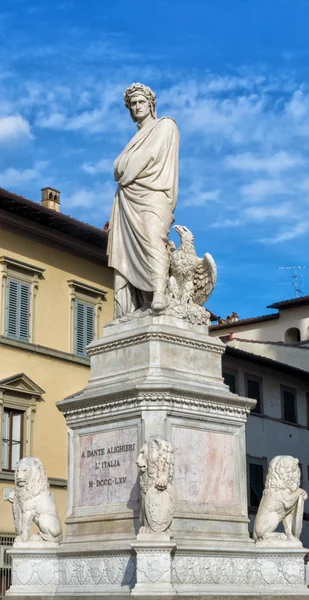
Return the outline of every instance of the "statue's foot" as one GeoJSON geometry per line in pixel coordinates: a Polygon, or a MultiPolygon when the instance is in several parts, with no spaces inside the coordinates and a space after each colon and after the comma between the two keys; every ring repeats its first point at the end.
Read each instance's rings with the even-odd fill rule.
{"type": "Polygon", "coordinates": [[[151,309],[156,312],[164,310],[166,307],[166,298],[165,294],[161,292],[155,291],[153,295],[153,301],[152,299],[151,309]]]}

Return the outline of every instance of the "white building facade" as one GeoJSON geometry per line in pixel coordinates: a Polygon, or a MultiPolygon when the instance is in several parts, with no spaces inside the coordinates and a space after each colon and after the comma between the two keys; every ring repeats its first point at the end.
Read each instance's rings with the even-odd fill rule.
{"type": "MultiPolygon", "coordinates": [[[[302,477],[301,486],[309,493],[309,352],[308,337],[309,315],[309,297],[293,300],[271,306],[279,311],[272,316],[260,317],[213,326],[210,332],[212,336],[220,336],[226,344],[226,352],[223,357],[222,372],[225,382],[235,394],[256,398],[258,404],[249,416],[247,426],[247,466],[248,508],[251,531],[264,486],[265,479],[270,461],[276,455],[290,455],[299,458],[302,477]]],[[[302,540],[305,547],[309,547],[309,500],[306,500],[302,540]]]]}

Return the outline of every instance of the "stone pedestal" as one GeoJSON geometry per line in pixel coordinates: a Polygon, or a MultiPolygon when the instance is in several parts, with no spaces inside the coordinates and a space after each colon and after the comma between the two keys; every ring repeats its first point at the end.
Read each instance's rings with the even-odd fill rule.
{"type": "Polygon", "coordinates": [[[221,377],[221,362],[224,346],[220,339],[209,338],[207,327],[191,325],[166,315],[145,316],[106,326],[103,338],[90,344],[91,370],[89,384],[82,392],[59,403],[58,407],[64,413],[69,429],[69,461],[67,535],[57,551],[38,551],[31,555],[23,550],[13,549],[13,584],[9,594],[48,595],[71,597],[111,596],[128,597],[131,592],[149,598],[166,594],[191,597],[277,597],[300,597],[307,592],[304,581],[303,549],[258,549],[248,533],[246,478],[245,422],[254,401],[231,394],[221,377]],[[150,546],[137,538],[140,522],[140,493],[136,461],[139,449],[149,436],[161,436],[172,443],[175,453],[175,472],[173,482],[176,502],[171,543],[150,546]]]}
{"type": "Polygon", "coordinates": [[[64,413],[70,430],[69,473],[69,505],[66,544],[88,544],[95,540],[115,549],[128,549],[139,528],[139,488],[136,458],[143,441],[153,435],[160,435],[171,442],[175,450],[175,466],[174,485],[176,497],[176,509],[172,530],[177,547],[200,547],[210,539],[249,543],[246,491],[245,424],[252,401],[230,393],[221,376],[221,362],[224,346],[220,340],[208,337],[207,327],[189,326],[183,321],[164,316],[147,316],[126,322],[104,328],[104,338],[90,344],[91,372],[89,384],[81,393],[58,404],[64,413]]]}
{"type": "Polygon", "coordinates": [[[131,595],[138,596],[147,596],[154,594],[160,597],[174,595],[176,592],[172,585],[172,558],[171,553],[175,548],[175,543],[169,540],[169,534],[138,534],[137,541],[132,544],[132,548],[136,551],[136,583],[134,587],[131,591],[131,595]]]}

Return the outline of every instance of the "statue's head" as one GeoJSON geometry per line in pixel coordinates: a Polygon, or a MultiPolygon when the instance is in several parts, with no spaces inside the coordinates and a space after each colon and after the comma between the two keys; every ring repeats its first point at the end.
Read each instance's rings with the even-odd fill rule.
{"type": "Polygon", "coordinates": [[[36,457],[28,456],[21,459],[16,467],[15,476],[15,482],[17,491],[19,491],[23,494],[35,495],[42,491],[49,490],[49,486],[48,481],[44,467],[41,461],[36,457]]]}
{"type": "Polygon", "coordinates": [[[155,436],[149,439],[141,448],[137,459],[137,464],[140,470],[142,478],[142,482],[141,482],[143,491],[147,491],[150,486],[163,474],[167,477],[167,484],[172,482],[174,471],[174,451],[171,443],[159,437],[155,436]]]}
{"type": "Polygon", "coordinates": [[[133,83],[124,93],[125,106],[130,110],[131,117],[134,122],[142,123],[147,116],[150,115],[154,118],[156,118],[156,94],[149,87],[139,83],[133,83]]]}
{"type": "Polygon", "coordinates": [[[265,485],[265,490],[273,489],[278,490],[286,489],[292,492],[297,490],[300,485],[300,471],[298,459],[287,455],[274,457],[270,463],[265,485]]]}

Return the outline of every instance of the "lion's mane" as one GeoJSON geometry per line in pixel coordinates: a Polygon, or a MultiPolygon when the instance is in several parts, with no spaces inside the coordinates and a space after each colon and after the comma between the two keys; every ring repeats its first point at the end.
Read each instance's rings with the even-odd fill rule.
{"type": "Polygon", "coordinates": [[[18,499],[22,502],[38,495],[43,491],[49,491],[49,485],[47,476],[44,467],[42,463],[37,457],[28,456],[21,459],[18,465],[15,472],[15,476],[16,494],[18,499]],[[22,486],[19,485],[17,474],[18,474],[19,467],[24,464],[30,467],[30,475],[26,485],[22,486]]]}
{"type": "Polygon", "coordinates": [[[143,451],[146,458],[147,468],[141,477],[141,488],[143,493],[146,494],[149,488],[156,483],[160,477],[166,477],[166,483],[171,483],[173,478],[174,470],[174,453],[171,443],[159,437],[153,437],[142,447],[143,451]]]}
{"type": "Polygon", "coordinates": [[[300,470],[298,466],[299,462],[298,459],[291,456],[286,455],[284,456],[275,456],[270,463],[268,473],[266,478],[264,495],[270,495],[273,491],[286,490],[291,490],[300,485],[300,470]],[[287,466],[292,468],[292,475],[287,479],[282,477],[282,473],[280,471],[283,466],[284,470],[287,466]]]}

